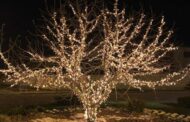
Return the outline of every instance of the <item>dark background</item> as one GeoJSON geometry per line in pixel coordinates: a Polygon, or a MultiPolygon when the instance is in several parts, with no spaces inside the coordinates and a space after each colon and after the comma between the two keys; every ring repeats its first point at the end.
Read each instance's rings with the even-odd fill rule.
{"type": "MultiPolygon", "coordinates": [[[[190,24],[190,4],[189,0],[120,0],[120,4],[121,2],[126,7],[129,12],[136,11],[142,9],[147,13],[153,13],[156,15],[164,15],[166,19],[168,26],[174,26],[175,32],[175,37],[174,39],[179,41],[179,42],[185,46],[190,46],[190,41],[189,37],[190,31],[189,32],[190,24]]],[[[36,19],[40,17],[40,9],[44,10],[45,8],[45,0],[0,0],[0,25],[5,23],[5,27],[4,32],[6,37],[9,37],[14,38],[18,35],[25,36],[27,35],[29,31],[33,30],[33,20],[38,20],[36,19]]],[[[60,0],[47,0],[48,7],[49,6],[54,6],[54,3],[58,4],[60,0]]],[[[110,6],[112,4],[109,0],[105,0],[105,2],[109,2],[110,6]]]]}

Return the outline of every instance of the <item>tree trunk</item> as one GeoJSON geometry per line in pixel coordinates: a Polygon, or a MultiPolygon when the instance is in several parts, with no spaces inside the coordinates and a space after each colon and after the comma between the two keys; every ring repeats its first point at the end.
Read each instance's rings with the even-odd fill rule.
{"type": "Polygon", "coordinates": [[[95,107],[87,107],[85,110],[84,116],[87,122],[96,122],[97,116],[97,108],[95,107]]]}

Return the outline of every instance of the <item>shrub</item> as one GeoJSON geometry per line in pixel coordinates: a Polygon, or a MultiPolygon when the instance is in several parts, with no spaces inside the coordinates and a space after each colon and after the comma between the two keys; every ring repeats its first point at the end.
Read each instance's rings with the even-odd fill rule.
{"type": "Polygon", "coordinates": [[[41,106],[37,106],[36,109],[37,112],[44,112],[45,110],[45,108],[41,106]]]}
{"type": "Polygon", "coordinates": [[[138,100],[136,99],[132,99],[134,100],[129,101],[127,105],[127,109],[126,107],[127,111],[131,112],[135,112],[139,113],[143,112],[143,111],[145,107],[145,105],[144,101],[138,100]]]}
{"type": "Polygon", "coordinates": [[[80,103],[77,97],[75,96],[71,96],[73,97],[69,96],[65,97],[60,96],[56,96],[54,97],[55,103],[53,104],[60,106],[73,106],[80,105],[80,103]]]}
{"type": "Polygon", "coordinates": [[[8,111],[7,112],[8,115],[25,115],[29,114],[29,111],[25,108],[23,106],[20,106],[13,108],[8,111]]]}

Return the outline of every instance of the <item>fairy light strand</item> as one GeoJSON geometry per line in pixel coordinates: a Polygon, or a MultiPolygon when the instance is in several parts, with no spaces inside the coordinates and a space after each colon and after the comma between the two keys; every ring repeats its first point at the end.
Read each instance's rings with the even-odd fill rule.
{"type": "Polygon", "coordinates": [[[69,5],[76,19],[76,25],[73,31],[68,24],[68,22],[73,20],[63,15],[59,18],[56,12],[50,15],[50,20],[44,20],[52,23],[49,26],[47,22],[46,31],[40,32],[42,33],[41,38],[55,54],[55,55],[49,57],[38,54],[33,51],[26,51],[30,56],[32,60],[39,62],[45,62],[57,64],[51,67],[32,68],[24,64],[15,66],[6,58],[2,52],[0,52],[0,56],[7,68],[0,70],[7,78],[6,81],[12,83],[12,86],[22,83],[27,84],[38,89],[41,88],[60,89],[67,88],[73,91],[75,95],[79,98],[82,103],[85,110],[85,118],[91,122],[95,122],[97,117],[97,111],[101,104],[106,101],[113,89],[120,83],[127,84],[133,87],[141,89],[144,86],[152,88],[159,86],[165,86],[174,85],[185,78],[189,72],[189,66],[177,72],[173,72],[163,76],[163,77],[156,81],[145,80],[138,78],[141,77],[148,76],[162,73],[166,70],[170,68],[170,65],[155,66],[154,64],[158,64],[160,60],[170,52],[175,50],[178,48],[171,45],[166,45],[171,38],[173,31],[170,29],[166,35],[164,30],[165,22],[163,16],[161,19],[158,26],[154,26],[155,19],[151,18],[147,21],[148,17],[145,16],[143,12],[139,17],[135,17],[126,18],[125,9],[120,11],[118,8],[118,0],[115,0],[114,9],[113,11],[107,10],[103,10],[97,16],[90,20],[88,18],[88,7],[82,11],[78,11],[71,3],[69,5]],[[90,34],[97,32],[93,31],[100,26],[102,27],[101,31],[103,40],[89,50],[86,48],[93,43],[93,39],[86,43],[90,34]],[[100,69],[105,73],[96,76],[96,78],[88,72],[97,70],[100,69]],[[89,65],[88,70],[83,70],[81,65],[85,59],[88,59],[85,63],[89,65]],[[97,61],[101,61],[100,65],[96,66],[89,62],[97,61]],[[151,31],[156,29],[158,33],[151,34],[151,31]],[[64,67],[67,72],[62,72],[64,67]],[[64,42],[68,41],[69,45],[64,42]],[[139,19],[135,23],[135,19],[139,19]],[[54,39],[50,38],[50,34],[54,39]],[[129,49],[129,52],[125,51],[129,49]]]}

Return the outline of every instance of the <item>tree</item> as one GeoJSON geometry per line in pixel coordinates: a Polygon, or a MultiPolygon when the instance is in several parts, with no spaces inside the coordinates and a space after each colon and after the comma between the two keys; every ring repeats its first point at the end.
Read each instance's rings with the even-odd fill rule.
{"type": "Polygon", "coordinates": [[[169,30],[165,31],[165,24],[163,16],[158,24],[154,25],[157,21],[144,15],[143,13],[138,17],[134,16],[130,17],[126,17],[125,9],[121,10],[118,9],[118,0],[115,0],[114,9],[110,10],[106,9],[93,11],[91,6],[86,6],[82,8],[78,5],[69,4],[68,13],[62,13],[58,12],[48,13],[48,16],[43,16],[45,24],[42,29],[39,29],[38,33],[44,44],[52,54],[46,55],[40,54],[33,50],[26,51],[27,55],[29,55],[31,62],[46,62],[46,65],[36,68],[32,67],[24,63],[20,63],[16,65],[11,63],[2,51],[0,54],[1,58],[6,66],[6,68],[0,70],[6,77],[6,81],[13,83],[13,85],[20,83],[24,83],[37,88],[61,89],[66,88],[70,89],[80,100],[85,110],[85,117],[88,122],[95,122],[97,117],[97,110],[103,102],[105,102],[112,90],[119,84],[125,84],[140,89],[145,86],[152,88],[165,85],[167,86],[174,85],[188,74],[189,68],[187,67],[179,71],[168,72],[168,74],[155,81],[143,78],[167,72],[170,68],[170,64],[166,63],[161,63],[162,59],[169,53],[177,49],[176,47],[169,43],[173,31],[169,30]]]}

